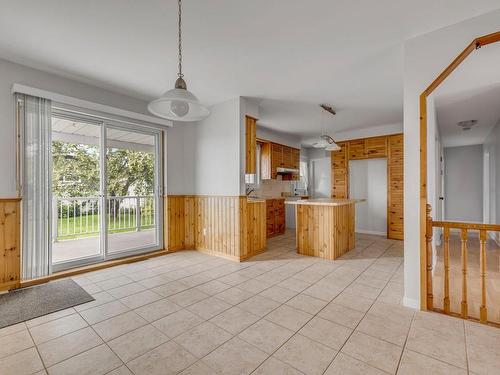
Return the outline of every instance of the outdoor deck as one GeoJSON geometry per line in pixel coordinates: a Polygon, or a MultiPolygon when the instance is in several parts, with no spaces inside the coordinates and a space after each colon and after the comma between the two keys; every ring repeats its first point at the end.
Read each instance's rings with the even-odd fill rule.
{"type": "MultiPolygon", "coordinates": [[[[100,253],[99,235],[94,237],[90,237],[68,240],[60,240],[52,244],[52,255],[53,263],[63,262],[80,258],[89,257],[100,253]]],[[[108,244],[109,252],[116,252],[138,247],[146,247],[152,245],[156,242],[156,233],[154,229],[112,234],[108,235],[108,244]]]]}

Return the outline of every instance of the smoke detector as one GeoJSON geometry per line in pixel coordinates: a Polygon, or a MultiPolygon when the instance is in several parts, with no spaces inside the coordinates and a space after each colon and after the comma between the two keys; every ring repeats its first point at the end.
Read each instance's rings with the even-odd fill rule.
{"type": "Polygon", "coordinates": [[[472,127],[476,125],[478,121],[476,120],[468,120],[464,121],[461,121],[457,123],[457,126],[461,127],[463,131],[466,131],[471,130],[472,127]]]}

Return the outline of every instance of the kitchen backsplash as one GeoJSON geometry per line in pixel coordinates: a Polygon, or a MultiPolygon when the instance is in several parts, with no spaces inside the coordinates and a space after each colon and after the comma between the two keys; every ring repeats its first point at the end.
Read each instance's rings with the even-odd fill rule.
{"type": "Polygon", "coordinates": [[[263,180],[259,186],[251,185],[254,190],[251,195],[275,197],[281,196],[281,192],[289,192],[287,193],[293,192],[294,187],[295,183],[293,181],[271,180],[263,180]]]}

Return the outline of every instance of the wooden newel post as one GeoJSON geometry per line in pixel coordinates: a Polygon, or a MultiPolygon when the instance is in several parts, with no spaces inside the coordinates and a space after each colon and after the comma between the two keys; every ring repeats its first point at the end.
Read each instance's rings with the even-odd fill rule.
{"type": "Polygon", "coordinates": [[[431,205],[427,203],[426,208],[426,268],[427,290],[427,309],[433,309],[433,300],[432,275],[433,255],[432,242],[433,230],[431,212],[431,205]]]}

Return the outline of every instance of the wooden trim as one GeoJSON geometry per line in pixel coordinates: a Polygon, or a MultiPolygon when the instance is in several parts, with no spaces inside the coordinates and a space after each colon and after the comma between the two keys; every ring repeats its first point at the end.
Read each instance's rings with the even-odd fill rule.
{"type": "Polygon", "coordinates": [[[479,230],[492,231],[496,231],[500,232],[500,224],[494,224],[472,223],[463,222],[443,221],[432,221],[432,226],[434,227],[453,228],[458,229],[479,230]]]}
{"type": "Polygon", "coordinates": [[[152,252],[135,256],[125,257],[120,259],[112,260],[67,270],[54,273],[50,275],[34,279],[22,281],[20,283],[20,287],[27,287],[45,283],[54,280],[73,276],[89,272],[103,269],[119,265],[137,262],[160,256],[174,252],[175,251],[159,250],[152,252]]]}
{"type": "Polygon", "coordinates": [[[245,155],[246,153],[245,162],[245,174],[256,174],[256,147],[257,143],[256,138],[256,119],[247,115],[245,118],[245,155]]]}
{"type": "Polygon", "coordinates": [[[1,198],[0,201],[0,290],[6,290],[18,287],[21,277],[21,199],[17,197],[15,198],[1,198]]]}
{"type": "Polygon", "coordinates": [[[360,138],[347,139],[336,142],[337,144],[339,143],[346,142],[364,141],[369,140],[386,137],[387,138],[393,136],[401,136],[405,134],[402,132],[398,132],[396,133],[395,133],[380,135],[368,137],[360,138]]]}
{"type": "Polygon", "coordinates": [[[500,31],[476,38],[470,43],[465,48],[437,77],[421,94],[419,98],[420,116],[420,206],[419,210],[420,216],[420,301],[422,310],[427,310],[427,288],[426,275],[427,253],[425,236],[426,234],[426,216],[427,194],[427,98],[455,69],[475,50],[479,49],[480,47],[500,41],[500,31]]]}
{"type": "Polygon", "coordinates": [[[427,310],[427,279],[426,274],[427,260],[426,251],[427,253],[425,235],[426,237],[426,221],[427,199],[427,118],[427,103],[425,93],[420,96],[420,149],[420,188],[419,197],[420,205],[419,209],[420,242],[420,305],[422,310],[427,310]]]}

